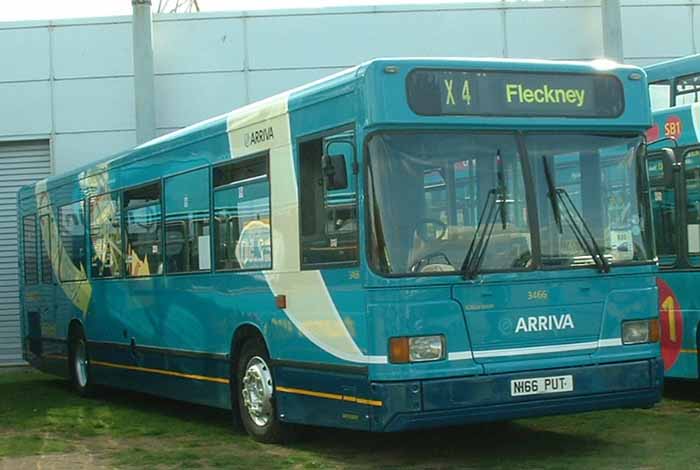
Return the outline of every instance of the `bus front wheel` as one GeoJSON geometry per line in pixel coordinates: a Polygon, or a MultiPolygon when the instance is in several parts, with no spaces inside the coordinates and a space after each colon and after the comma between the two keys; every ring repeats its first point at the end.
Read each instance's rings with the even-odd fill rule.
{"type": "Polygon", "coordinates": [[[70,357],[71,379],[74,390],[80,395],[84,397],[92,395],[93,389],[91,377],[91,373],[87,343],[84,334],[79,330],[72,335],[70,346],[70,357]]]}
{"type": "Polygon", "coordinates": [[[259,339],[251,339],[244,344],[238,361],[237,374],[238,395],[237,400],[242,424],[249,435],[258,441],[268,443],[278,443],[286,441],[289,437],[289,427],[279,420],[275,404],[274,389],[274,383],[269,356],[265,347],[259,339]]]}

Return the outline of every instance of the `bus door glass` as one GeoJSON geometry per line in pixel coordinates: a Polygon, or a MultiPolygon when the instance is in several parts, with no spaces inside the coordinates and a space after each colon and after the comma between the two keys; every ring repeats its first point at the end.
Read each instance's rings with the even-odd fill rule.
{"type": "Polygon", "coordinates": [[[673,184],[667,185],[664,176],[664,163],[661,155],[653,153],[649,155],[647,164],[651,194],[651,201],[655,232],[655,238],[656,252],[661,265],[670,266],[675,264],[678,256],[678,233],[677,229],[678,219],[676,212],[676,191],[673,184]]]}
{"type": "Polygon", "coordinates": [[[28,343],[24,347],[28,346],[30,352],[36,355],[42,355],[41,332],[41,312],[44,306],[44,300],[38,265],[38,241],[37,218],[35,214],[30,214],[22,217],[21,221],[22,245],[22,268],[23,288],[22,307],[26,322],[22,334],[22,338],[28,338],[28,343]]]}

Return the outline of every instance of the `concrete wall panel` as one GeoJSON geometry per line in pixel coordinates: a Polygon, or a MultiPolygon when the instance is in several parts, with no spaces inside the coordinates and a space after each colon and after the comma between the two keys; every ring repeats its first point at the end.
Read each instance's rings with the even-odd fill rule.
{"type": "Polygon", "coordinates": [[[503,56],[502,21],[498,10],[470,10],[466,11],[446,11],[411,13],[406,12],[374,14],[308,15],[250,18],[248,26],[249,65],[251,69],[302,68],[351,66],[374,57],[423,55],[438,56],[503,56]]]}
{"type": "Polygon", "coordinates": [[[131,23],[115,23],[113,24],[69,26],[57,27],[53,30],[54,54],[54,74],[56,79],[83,77],[103,77],[117,75],[133,75],[132,44],[132,32],[131,23]]]}
{"type": "Polygon", "coordinates": [[[588,59],[601,57],[603,53],[601,16],[600,7],[595,8],[517,9],[508,10],[506,14],[506,31],[508,56],[513,57],[559,59],[588,59]]]}
{"type": "Polygon", "coordinates": [[[134,130],[125,132],[102,132],[71,134],[57,134],[54,139],[53,152],[57,175],[64,172],[83,165],[88,162],[102,159],[114,154],[133,147],[137,144],[134,130]]]}
{"type": "Polygon", "coordinates": [[[43,82],[7,83],[0,83],[0,137],[7,136],[35,135],[39,134],[46,135],[51,132],[50,86],[48,80],[43,82]]]}
{"type": "Polygon", "coordinates": [[[158,128],[168,128],[183,127],[214,116],[228,112],[245,104],[245,85],[243,72],[184,75],[168,75],[156,77],[155,87],[156,91],[156,123],[158,128]]]}
{"type": "Polygon", "coordinates": [[[105,78],[101,79],[67,80],[55,82],[55,125],[57,133],[74,132],[126,130],[133,130],[135,126],[134,95],[133,78],[105,78]]]}
{"type": "Polygon", "coordinates": [[[0,30],[0,82],[32,80],[45,80],[49,78],[49,34],[47,28],[30,28],[28,29],[16,29],[0,30]]]}
{"type": "Polygon", "coordinates": [[[244,35],[243,20],[236,18],[222,19],[195,20],[181,21],[156,21],[153,26],[154,34],[155,67],[156,73],[183,73],[244,70],[244,35]]]}
{"type": "Polygon", "coordinates": [[[677,57],[693,53],[691,18],[691,8],[686,6],[661,6],[633,7],[622,7],[622,25],[624,54],[626,58],[640,58],[677,57]]]}

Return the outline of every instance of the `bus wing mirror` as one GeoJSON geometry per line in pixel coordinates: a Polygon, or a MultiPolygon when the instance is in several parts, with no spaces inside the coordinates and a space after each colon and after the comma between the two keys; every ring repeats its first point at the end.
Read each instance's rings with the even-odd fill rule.
{"type": "Polygon", "coordinates": [[[663,167],[663,183],[664,187],[672,187],[674,184],[674,178],[673,174],[676,168],[675,161],[675,156],[673,150],[669,148],[664,148],[660,150],[663,167]]]}
{"type": "Polygon", "coordinates": [[[341,142],[327,144],[322,160],[322,168],[324,177],[326,181],[326,186],[328,190],[335,190],[344,189],[348,188],[347,160],[352,158],[351,150],[346,149],[348,145],[341,142]]]}

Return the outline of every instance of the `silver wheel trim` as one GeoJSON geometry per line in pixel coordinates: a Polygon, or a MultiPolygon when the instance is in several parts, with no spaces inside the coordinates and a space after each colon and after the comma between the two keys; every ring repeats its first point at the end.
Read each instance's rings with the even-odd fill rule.
{"type": "Polygon", "coordinates": [[[74,366],[76,379],[79,386],[83,388],[87,385],[88,379],[88,363],[85,342],[81,339],[76,344],[74,355],[74,366]]]}
{"type": "Polygon", "coordinates": [[[250,418],[254,424],[260,427],[266,426],[272,419],[273,408],[272,404],[273,388],[272,376],[269,368],[264,359],[258,356],[254,356],[248,361],[242,381],[242,387],[241,394],[245,408],[250,418]]]}

